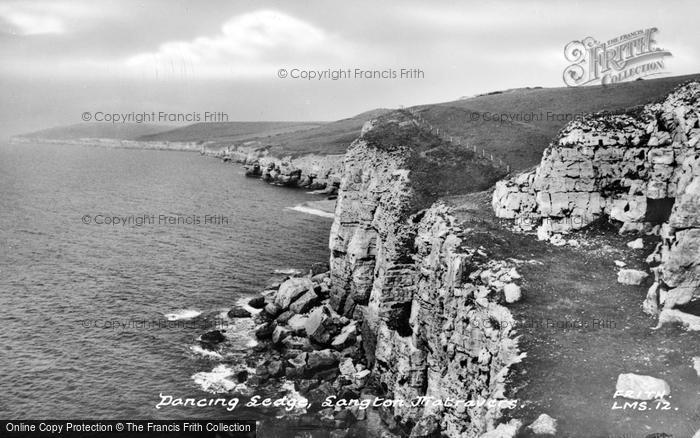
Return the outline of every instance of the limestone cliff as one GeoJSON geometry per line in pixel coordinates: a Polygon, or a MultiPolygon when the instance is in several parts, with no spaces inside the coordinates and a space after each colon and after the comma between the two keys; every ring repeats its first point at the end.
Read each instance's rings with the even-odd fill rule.
{"type": "Polygon", "coordinates": [[[650,289],[643,308],[650,313],[657,313],[659,306],[664,306],[664,312],[670,312],[675,306],[685,304],[700,294],[700,83],[693,82],[678,88],[662,102],[645,106],[638,114],[617,115],[605,114],[594,115],[572,122],[563,129],[558,138],[544,152],[541,164],[534,170],[520,174],[508,180],[497,183],[493,198],[493,207],[498,217],[516,218],[518,227],[524,229],[537,228],[540,239],[551,239],[553,235],[583,228],[602,217],[621,223],[620,232],[647,232],[661,235],[661,239],[655,252],[649,258],[656,280],[650,289]]]}
{"type": "Polygon", "coordinates": [[[504,394],[504,382],[510,366],[521,359],[512,330],[512,318],[505,306],[504,288],[516,288],[517,271],[505,261],[490,260],[486,250],[469,246],[469,233],[461,229],[445,206],[435,202],[440,196],[484,189],[494,182],[499,174],[471,153],[448,144],[422,130],[409,113],[397,112],[368,123],[346,154],[334,222],[330,235],[331,262],[331,304],[339,313],[353,316],[362,322],[363,345],[374,372],[389,397],[411,402],[424,396],[431,400],[463,400],[454,406],[440,404],[394,405],[388,415],[406,430],[413,430],[416,437],[438,427],[447,436],[476,437],[492,429],[501,409],[508,406],[504,394]],[[464,401],[481,402],[475,406],[464,401]]]}
{"type": "Polygon", "coordinates": [[[232,161],[244,165],[247,176],[260,178],[272,184],[304,188],[312,190],[327,190],[330,194],[337,190],[342,169],[343,154],[307,154],[296,156],[277,156],[270,153],[269,149],[263,146],[258,141],[252,141],[236,146],[231,146],[221,149],[203,148],[203,153],[220,158],[226,161],[232,161]]]}

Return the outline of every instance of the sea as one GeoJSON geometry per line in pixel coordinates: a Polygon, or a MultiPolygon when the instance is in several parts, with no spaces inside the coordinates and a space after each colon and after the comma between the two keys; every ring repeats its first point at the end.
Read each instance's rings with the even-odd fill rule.
{"type": "Polygon", "coordinates": [[[0,144],[0,418],[45,419],[136,419],[235,418],[237,414],[220,405],[201,406],[162,404],[163,398],[204,400],[249,391],[235,376],[242,371],[252,371],[242,358],[256,345],[251,319],[228,319],[229,308],[259,294],[272,279],[328,260],[328,236],[332,219],[304,213],[301,204],[324,198],[298,189],[275,187],[256,179],[245,178],[242,167],[190,152],[119,149],[72,145],[0,144]],[[212,351],[202,347],[198,337],[212,329],[226,330],[227,347],[212,351]]]}

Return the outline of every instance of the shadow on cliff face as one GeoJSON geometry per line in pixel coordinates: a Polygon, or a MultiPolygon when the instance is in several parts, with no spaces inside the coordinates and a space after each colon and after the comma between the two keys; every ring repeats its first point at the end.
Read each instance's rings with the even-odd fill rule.
{"type": "MultiPolygon", "coordinates": [[[[527,426],[543,412],[558,420],[557,437],[617,437],[644,438],[650,436],[691,437],[700,426],[698,378],[692,364],[694,356],[700,356],[700,333],[685,331],[678,326],[668,325],[654,331],[655,320],[643,313],[640,304],[652,279],[637,286],[619,284],[616,280],[617,270],[614,260],[622,261],[632,268],[645,269],[645,256],[652,251],[656,237],[644,237],[644,248],[635,250],[625,244],[631,239],[618,235],[617,228],[605,221],[568,236],[579,241],[580,247],[557,247],[537,240],[536,236],[509,232],[493,214],[489,206],[490,192],[449,198],[465,230],[471,229],[465,237],[471,245],[483,245],[494,257],[515,260],[523,277],[524,300],[508,306],[515,319],[521,348],[528,355],[510,374],[510,397],[520,400],[517,409],[505,412],[504,422],[511,418],[518,418],[527,426]],[[621,408],[627,399],[614,398],[617,376],[622,373],[635,373],[664,379],[671,386],[669,404],[649,402],[646,409],[621,408]]],[[[524,427],[518,437],[536,436],[524,427]]]]}

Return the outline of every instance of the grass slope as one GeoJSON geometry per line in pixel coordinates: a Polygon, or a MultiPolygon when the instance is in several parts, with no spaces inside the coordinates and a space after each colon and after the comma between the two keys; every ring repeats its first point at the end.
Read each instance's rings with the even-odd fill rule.
{"type": "Polygon", "coordinates": [[[606,86],[518,89],[492,93],[440,104],[415,106],[411,108],[433,125],[449,135],[458,136],[477,146],[502,158],[515,169],[523,169],[539,163],[543,150],[573,115],[600,111],[625,112],[651,102],[661,100],[678,85],[692,79],[700,80],[700,74],[629,82],[606,86]],[[521,115],[521,120],[493,121],[495,115],[521,115]],[[528,121],[524,116],[531,116],[528,121]]]}
{"type": "Polygon", "coordinates": [[[217,142],[229,143],[246,141],[252,138],[272,136],[291,133],[321,127],[323,122],[222,122],[220,123],[197,123],[158,133],[140,136],[137,140],[146,141],[196,142],[217,142]]]}

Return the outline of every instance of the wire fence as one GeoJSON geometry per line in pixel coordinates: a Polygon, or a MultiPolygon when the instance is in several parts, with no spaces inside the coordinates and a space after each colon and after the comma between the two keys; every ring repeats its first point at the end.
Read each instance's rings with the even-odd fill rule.
{"type": "Polygon", "coordinates": [[[433,125],[414,110],[404,108],[400,106],[400,110],[408,114],[416,123],[420,127],[427,130],[438,137],[443,141],[451,143],[471,149],[476,155],[480,155],[482,158],[490,160],[495,167],[499,167],[506,170],[507,174],[511,172],[511,166],[499,156],[482,148],[478,147],[474,144],[461,137],[456,135],[452,135],[443,128],[437,127],[433,125]]]}

